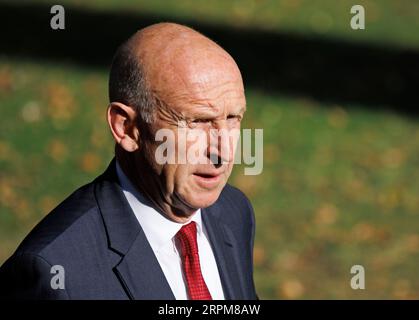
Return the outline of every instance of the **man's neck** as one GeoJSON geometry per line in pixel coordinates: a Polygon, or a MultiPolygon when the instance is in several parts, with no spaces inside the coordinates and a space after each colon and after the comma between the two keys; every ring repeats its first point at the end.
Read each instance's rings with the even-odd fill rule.
{"type": "Polygon", "coordinates": [[[116,159],[120,167],[124,174],[134,187],[134,188],[148,199],[156,210],[169,219],[178,223],[184,223],[188,222],[198,209],[189,207],[182,202],[185,206],[181,209],[170,204],[171,199],[166,199],[163,195],[164,193],[156,182],[156,179],[151,179],[150,174],[153,170],[149,168],[142,170],[138,170],[138,166],[136,166],[134,160],[135,158],[133,154],[125,155],[116,154],[116,159]],[[147,181],[147,188],[144,187],[144,182],[147,181]]]}

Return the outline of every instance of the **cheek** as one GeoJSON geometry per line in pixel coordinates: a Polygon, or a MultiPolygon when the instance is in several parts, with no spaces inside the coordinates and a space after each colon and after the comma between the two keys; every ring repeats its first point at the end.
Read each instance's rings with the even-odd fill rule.
{"type": "Polygon", "coordinates": [[[147,142],[143,143],[143,149],[138,151],[143,154],[147,162],[158,175],[163,171],[164,167],[163,165],[158,163],[156,160],[155,156],[155,152],[157,147],[155,144],[151,144],[147,142]]]}
{"type": "Polygon", "coordinates": [[[188,169],[186,165],[168,165],[169,168],[168,171],[169,178],[170,176],[173,183],[174,188],[178,190],[184,189],[186,185],[190,182],[188,169]]]}

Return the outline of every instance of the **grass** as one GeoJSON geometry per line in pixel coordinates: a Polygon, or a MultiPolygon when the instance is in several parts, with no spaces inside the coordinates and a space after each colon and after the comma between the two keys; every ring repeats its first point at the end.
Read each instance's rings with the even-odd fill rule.
{"type": "MultiPolygon", "coordinates": [[[[247,88],[248,109],[243,128],[264,128],[264,170],[260,176],[243,176],[243,167],[237,166],[230,180],[250,197],[255,208],[257,219],[257,235],[255,247],[255,278],[260,297],[264,299],[355,298],[419,298],[419,282],[417,276],[419,261],[419,197],[419,124],[417,119],[411,119],[385,111],[372,111],[354,105],[324,105],[302,98],[289,98],[247,88]],[[362,264],[366,270],[366,290],[356,291],[350,288],[350,267],[356,264],[362,264]]],[[[0,56],[0,100],[2,115],[0,121],[0,264],[10,255],[26,233],[48,212],[76,188],[90,181],[105,169],[113,154],[113,143],[105,121],[105,111],[107,104],[107,70],[81,69],[75,66],[15,60],[0,56]]]]}
{"type": "Polygon", "coordinates": [[[292,100],[249,92],[249,117],[251,126],[264,128],[265,138],[265,165],[263,173],[255,178],[236,175],[233,179],[252,199],[258,215],[258,231],[255,261],[257,268],[256,281],[268,298],[380,298],[417,297],[419,283],[414,274],[419,261],[418,252],[419,201],[415,198],[419,187],[418,180],[419,130],[417,121],[386,112],[373,112],[354,106],[322,106],[310,101],[292,100]],[[354,291],[349,287],[350,267],[355,264],[362,264],[366,269],[369,285],[365,292],[354,291]]]}
{"type": "MultiPolygon", "coordinates": [[[[140,14],[146,16],[159,16],[163,21],[175,18],[214,24],[223,25],[227,27],[252,28],[269,31],[301,34],[308,37],[324,37],[333,38],[343,41],[356,42],[419,49],[419,2],[415,0],[360,0],[355,2],[351,0],[239,0],[232,1],[216,0],[211,1],[201,0],[155,0],[151,1],[113,0],[92,0],[88,1],[76,0],[61,0],[60,4],[68,7],[75,6],[83,9],[113,11],[111,12],[124,11],[140,14]],[[355,31],[350,28],[351,8],[354,4],[361,4],[365,7],[366,29],[362,31],[355,31]]],[[[48,0],[29,0],[28,2],[57,4],[48,0]]]]}

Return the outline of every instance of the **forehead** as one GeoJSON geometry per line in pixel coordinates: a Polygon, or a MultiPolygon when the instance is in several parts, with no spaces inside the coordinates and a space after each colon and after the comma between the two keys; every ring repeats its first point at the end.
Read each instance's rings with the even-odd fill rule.
{"type": "Polygon", "coordinates": [[[201,56],[194,52],[195,54],[185,55],[176,59],[170,59],[168,64],[162,64],[155,74],[152,85],[154,92],[169,106],[177,111],[185,112],[190,111],[200,111],[195,106],[204,106],[211,107],[212,111],[219,111],[236,106],[242,108],[245,104],[245,100],[244,89],[240,72],[232,59],[226,56],[220,55],[214,57],[205,52],[200,52],[201,56]]]}

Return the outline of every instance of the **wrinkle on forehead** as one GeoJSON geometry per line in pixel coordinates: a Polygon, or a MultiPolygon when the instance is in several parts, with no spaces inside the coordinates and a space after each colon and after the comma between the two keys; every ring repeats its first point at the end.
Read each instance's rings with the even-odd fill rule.
{"type": "Polygon", "coordinates": [[[170,94],[179,91],[184,91],[192,93],[210,90],[224,83],[229,82],[242,89],[242,80],[240,72],[232,57],[216,43],[191,28],[171,23],[160,23],[141,30],[131,38],[132,45],[143,66],[150,88],[160,96],[170,94]]]}

